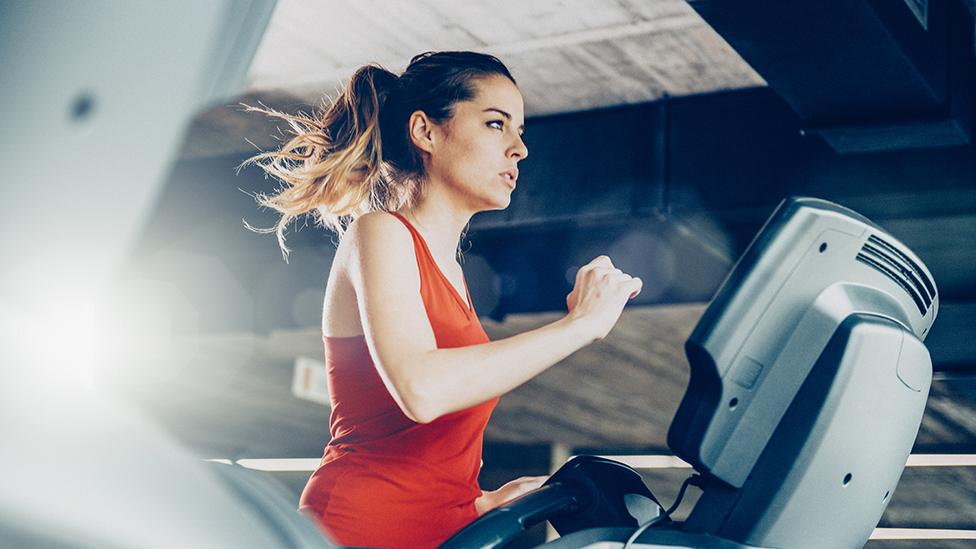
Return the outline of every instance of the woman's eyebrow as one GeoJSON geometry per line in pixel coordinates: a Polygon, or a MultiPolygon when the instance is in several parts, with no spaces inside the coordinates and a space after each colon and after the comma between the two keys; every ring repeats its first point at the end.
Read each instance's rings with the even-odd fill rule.
{"type": "MultiPolygon", "coordinates": [[[[484,108],[483,112],[488,112],[492,111],[496,112],[500,114],[510,121],[512,120],[512,116],[504,110],[494,107],[489,107],[485,109],[484,108]]],[[[524,130],[524,124],[519,127],[520,130],[524,130]]]]}

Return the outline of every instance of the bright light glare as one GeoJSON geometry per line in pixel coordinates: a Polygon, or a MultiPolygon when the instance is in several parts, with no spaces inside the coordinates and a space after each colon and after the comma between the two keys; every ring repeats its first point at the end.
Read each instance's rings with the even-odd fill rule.
{"type": "Polygon", "coordinates": [[[636,469],[650,469],[691,468],[691,465],[676,456],[668,455],[609,455],[600,457],[620,462],[636,469]]]}
{"type": "Polygon", "coordinates": [[[41,374],[53,383],[63,383],[89,388],[93,387],[95,366],[105,356],[103,325],[95,300],[90,299],[52,300],[19,315],[20,336],[15,344],[18,348],[18,358],[21,365],[36,374],[41,374]]]}
{"type": "Polygon", "coordinates": [[[910,540],[931,539],[971,539],[976,540],[976,530],[925,529],[919,528],[876,528],[873,532],[870,538],[874,540],[881,539],[889,539],[893,540],[900,539],[910,540]]]}
{"type": "MultiPolygon", "coordinates": [[[[600,457],[620,462],[637,469],[684,468],[688,468],[692,466],[676,456],[666,455],[605,455],[600,457]]],[[[908,457],[906,467],[969,467],[976,466],[976,454],[913,454],[908,457]]]]}
{"type": "MultiPolygon", "coordinates": [[[[273,472],[310,472],[315,470],[320,462],[320,458],[275,458],[259,459],[237,459],[237,465],[250,469],[273,472]]],[[[620,462],[637,469],[691,469],[691,465],[676,456],[670,455],[605,455],[600,457],[620,462]]],[[[907,467],[952,466],[960,467],[971,466],[976,466],[976,454],[914,454],[909,457],[907,467]]],[[[230,464],[232,460],[224,459],[206,460],[230,464]]]]}
{"type": "Polygon", "coordinates": [[[976,454],[913,454],[908,457],[907,467],[949,467],[976,466],[976,454]]]}
{"type": "Polygon", "coordinates": [[[317,458],[293,458],[291,459],[240,459],[235,462],[240,466],[250,469],[271,472],[299,472],[314,471],[319,464],[321,460],[317,458]]]}

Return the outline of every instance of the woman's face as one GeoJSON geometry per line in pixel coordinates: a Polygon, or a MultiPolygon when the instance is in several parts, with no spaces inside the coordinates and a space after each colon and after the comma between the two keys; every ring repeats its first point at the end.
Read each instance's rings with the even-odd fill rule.
{"type": "Polygon", "coordinates": [[[529,154],[521,137],[524,124],[524,110],[522,97],[517,87],[505,76],[492,76],[475,80],[475,95],[471,100],[455,103],[453,117],[444,123],[434,127],[435,140],[427,168],[430,181],[445,185],[447,190],[458,197],[463,205],[473,211],[504,209],[509,205],[518,175],[517,163],[529,154]]]}

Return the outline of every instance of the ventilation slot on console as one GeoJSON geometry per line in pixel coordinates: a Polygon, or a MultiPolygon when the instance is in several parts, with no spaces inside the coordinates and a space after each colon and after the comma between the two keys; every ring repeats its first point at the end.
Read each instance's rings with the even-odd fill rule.
{"type": "Polygon", "coordinates": [[[934,284],[916,262],[909,257],[895,246],[876,236],[871,235],[858,254],[856,259],[884,275],[900,286],[912,299],[918,308],[921,315],[925,315],[935,296],[934,284]]]}

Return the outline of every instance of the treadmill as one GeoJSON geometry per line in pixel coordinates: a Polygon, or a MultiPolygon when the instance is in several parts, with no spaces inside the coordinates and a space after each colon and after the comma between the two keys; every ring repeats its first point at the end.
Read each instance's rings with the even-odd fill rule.
{"type": "Polygon", "coordinates": [[[665,510],[635,470],[621,463],[593,456],[579,456],[568,461],[542,487],[482,516],[441,545],[445,548],[503,548],[525,529],[547,519],[562,537],[544,545],[550,549],[591,548],[856,548],[864,545],[883,514],[905,466],[920,425],[932,378],[931,358],[923,342],[938,312],[938,294],[930,272],[911,250],[866,218],[833,202],[793,196],[780,204],[728,275],[686,343],[691,379],[667,435],[668,447],[696,470],[681,487],[678,501],[690,484],[703,491],[686,522],[669,518],[677,503],[665,510]]]}

